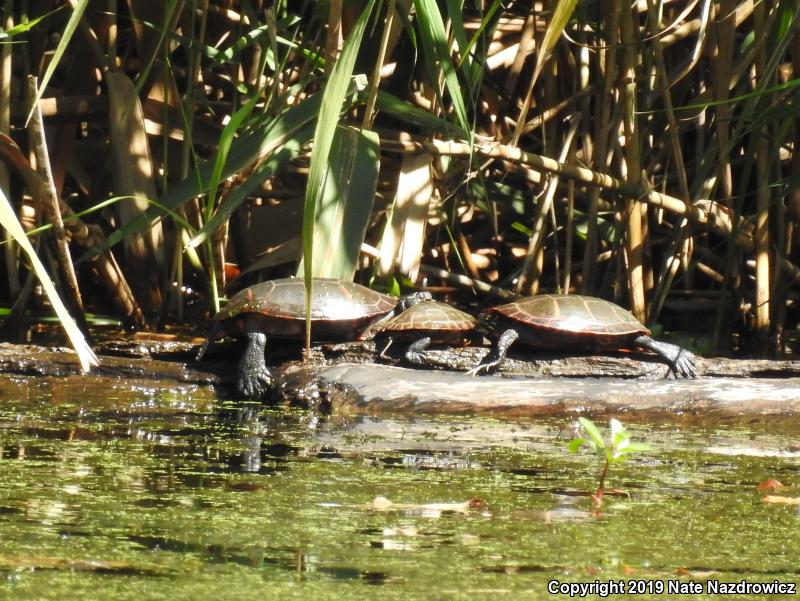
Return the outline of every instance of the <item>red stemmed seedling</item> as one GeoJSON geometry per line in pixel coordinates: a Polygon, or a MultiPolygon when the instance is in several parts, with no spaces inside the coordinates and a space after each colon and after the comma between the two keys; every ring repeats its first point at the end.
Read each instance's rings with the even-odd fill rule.
{"type": "Polygon", "coordinates": [[[605,440],[598,427],[589,418],[579,417],[582,436],[577,436],[568,443],[568,448],[571,453],[576,453],[585,445],[592,449],[599,460],[603,461],[603,466],[599,476],[597,489],[592,498],[597,508],[601,507],[605,489],[605,484],[611,465],[623,461],[633,454],[648,450],[650,446],[646,443],[632,441],[631,436],[619,420],[612,418],[609,422],[609,440],[605,440]]]}

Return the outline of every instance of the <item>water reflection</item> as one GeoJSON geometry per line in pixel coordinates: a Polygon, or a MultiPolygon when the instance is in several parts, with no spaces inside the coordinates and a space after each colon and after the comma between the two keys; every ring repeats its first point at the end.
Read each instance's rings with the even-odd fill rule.
{"type": "Polygon", "coordinates": [[[777,477],[788,486],[781,494],[800,496],[796,457],[778,450],[790,448],[797,432],[760,425],[758,431],[730,427],[709,431],[629,424],[636,437],[650,441],[652,452],[622,466],[609,477],[621,495],[608,495],[602,516],[593,512],[589,495],[598,471],[591,455],[568,455],[561,433],[570,420],[514,422],[472,419],[318,417],[307,413],[273,410],[252,404],[206,404],[150,391],[141,399],[70,402],[64,395],[53,405],[40,397],[0,402],[0,575],[0,598],[69,598],[74,590],[91,590],[103,598],[204,598],[213,590],[221,598],[250,598],[253,590],[275,590],[273,598],[353,598],[366,585],[386,585],[385,596],[435,598],[438,591],[457,591],[461,597],[482,598],[482,590],[506,590],[510,598],[543,598],[547,579],[569,574],[574,578],[676,577],[678,568],[738,577],[750,575],[797,579],[798,541],[789,535],[797,525],[796,508],[765,506],[755,488],[764,478],[777,477]],[[719,449],[747,449],[726,456],[719,449]]]}

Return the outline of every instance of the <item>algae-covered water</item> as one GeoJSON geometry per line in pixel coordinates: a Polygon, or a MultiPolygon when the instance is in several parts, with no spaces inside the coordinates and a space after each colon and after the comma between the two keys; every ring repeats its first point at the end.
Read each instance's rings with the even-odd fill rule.
{"type": "Polygon", "coordinates": [[[791,499],[800,496],[800,429],[787,422],[644,424],[622,419],[636,440],[649,442],[652,449],[611,470],[609,483],[621,496],[607,496],[599,513],[586,493],[593,490],[599,466],[592,455],[566,453],[571,420],[492,420],[484,418],[330,417],[217,401],[206,391],[135,388],[104,391],[34,389],[0,381],[0,599],[118,600],[345,599],[570,599],[563,585],[596,583],[587,598],[597,598],[623,581],[632,598],[675,599],[729,598],[746,599],[775,598],[762,594],[708,595],[708,582],[795,583],[800,579],[800,516],[796,505],[763,502],[766,493],[791,499]],[[767,479],[780,480],[786,489],[758,492],[756,486],[767,479]]]}

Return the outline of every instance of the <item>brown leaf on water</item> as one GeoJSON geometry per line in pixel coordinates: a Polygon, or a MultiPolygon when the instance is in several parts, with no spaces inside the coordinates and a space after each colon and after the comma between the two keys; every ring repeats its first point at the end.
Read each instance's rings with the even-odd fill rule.
{"type": "Polygon", "coordinates": [[[713,571],[707,571],[691,570],[681,567],[676,568],[676,574],[683,576],[688,576],[694,579],[702,580],[703,579],[707,579],[718,574],[717,572],[713,571]]]}
{"type": "Polygon", "coordinates": [[[776,495],[767,495],[763,497],[763,502],[768,503],[774,504],[795,505],[800,505],[800,497],[788,497],[776,495]]]}
{"type": "Polygon", "coordinates": [[[785,487],[782,483],[777,480],[773,479],[767,479],[758,483],[756,489],[760,492],[776,491],[785,487]]]}

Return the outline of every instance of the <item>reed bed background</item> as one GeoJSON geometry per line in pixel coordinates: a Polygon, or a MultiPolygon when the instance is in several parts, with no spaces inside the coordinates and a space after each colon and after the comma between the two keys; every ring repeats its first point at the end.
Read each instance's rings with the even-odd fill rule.
{"type": "Polygon", "coordinates": [[[75,345],[95,315],[112,316],[137,329],[201,322],[217,308],[231,286],[292,273],[357,279],[393,291],[422,283],[474,307],[519,294],[553,291],[599,295],[622,303],[647,325],[691,332],[690,346],[700,352],[792,353],[797,336],[800,214],[797,74],[800,70],[797,2],[734,0],[638,0],[630,3],[565,0],[548,2],[425,0],[234,1],[230,0],[7,0],[0,9],[0,220],[5,232],[0,271],[5,338],[18,339],[30,322],[20,318],[56,308],[75,345]],[[37,266],[53,279],[65,306],[33,275],[37,266]]]}

